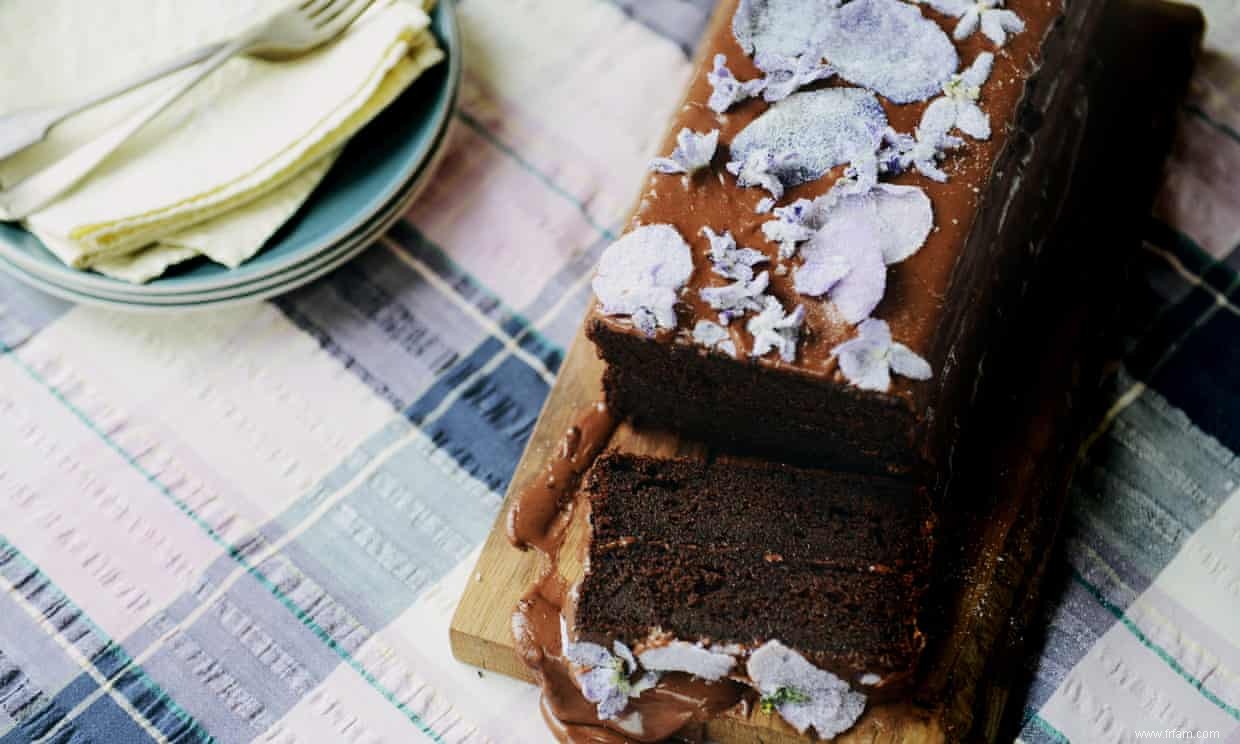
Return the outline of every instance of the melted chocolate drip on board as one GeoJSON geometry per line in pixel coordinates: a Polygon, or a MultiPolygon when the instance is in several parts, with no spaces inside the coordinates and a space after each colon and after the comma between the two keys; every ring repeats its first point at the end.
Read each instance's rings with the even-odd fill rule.
{"type": "Polygon", "coordinates": [[[507,534],[511,544],[523,551],[532,547],[553,558],[571,512],[567,507],[571,501],[581,477],[610,439],[618,422],[602,401],[592,405],[565,434],[558,451],[546,464],[545,472],[517,494],[508,515],[507,534]]]}
{"type": "Polygon", "coordinates": [[[518,494],[509,513],[508,533],[511,544],[522,549],[535,548],[547,559],[543,573],[519,601],[511,621],[517,654],[532,672],[541,688],[541,712],[553,735],[564,744],[627,744],[675,740],[703,742],[701,723],[732,708],[754,694],[748,687],[728,680],[710,683],[682,673],[664,674],[655,687],[632,699],[621,717],[605,721],[598,718],[595,706],[582,696],[561,646],[560,622],[568,591],[564,580],[555,568],[580,479],[612,436],[617,422],[603,403],[595,403],[568,430],[555,456],[547,464],[545,473],[518,494]]]}

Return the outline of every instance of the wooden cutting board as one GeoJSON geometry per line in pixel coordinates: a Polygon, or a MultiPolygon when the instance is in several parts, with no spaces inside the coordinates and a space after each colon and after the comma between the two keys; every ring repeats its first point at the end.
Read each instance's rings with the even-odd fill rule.
{"type": "MultiPolygon", "coordinates": [[[[871,706],[856,726],[836,741],[915,744],[966,740],[989,741],[1014,735],[1019,712],[1004,714],[1014,684],[1023,683],[1024,633],[1037,608],[1038,587],[1053,546],[1085,420],[1106,357],[1103,331],[1117,303],[1118,268],[1139,244],[1139,235],[1173,129],[1175,107],[1183,93],[1204,24],[1197,10],[1162,2],[1115,0],[1104,23],[1100,84],[1091,98],[1089,120],[1075,182],[1027,306],[1035,310],[1012,320],[1011,344],[996,350],[986,367],[991,385],[958,459],[969,504],[943,523],[939,536],[926,651],[915,701],[871,706]],[[1122,93],[1145,90],[1144,101],[1122,93]]],[[[451,624],[451,650],[460,661],[528,681],[530,674],[514,653],[510,622],[515,603],[540,573],[540,555],[511,548],[505,535],[506,499],[451,624]]],[[[571,425],[601,394],[602,363],[580,331],[571,347],[512,480],[508,499],[539,475],[571,425]]],[[[731,714],[708,724],[707,737],[722,744],[792,744],[806,740],[776,716],[756,711],[731,714]]],[[[640,454],[704,457],[708,448],[668,432],[640,431],[624,423],[608,446],[640,454]]],[[[571,582],[580,576],[579,545],[585,534],[583,519],[573,518],[558,568],[571,582]]]]}

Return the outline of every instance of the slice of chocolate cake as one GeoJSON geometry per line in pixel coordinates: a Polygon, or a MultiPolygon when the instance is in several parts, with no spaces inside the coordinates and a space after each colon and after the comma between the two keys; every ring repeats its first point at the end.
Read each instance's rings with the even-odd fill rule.
{"type": "Polygon", "coordinates": [[[608,367],[604,382],[610,409],[652,426],[677,430],[722,446],[819,464],[941,483],[974,391],[988,337],[999,332],[1052,222],[1071,173],[1084,104],[1080,88],[1102,0],[1010,0],[979,4],[962,0],[729,0],[722,4],[684,102],[656,159],[627,232],[603,254],[593,286],[598,300],[586,329],[608,367]]]}
{"type": "Polygon", "coordinates": [[[754,461],[665,459],[612,452],[598,459],[587,480],[590,532],[585,575],[569,603],[569,644],[592,644],[610,648],[618,641],[631,652],[644,673],[687,673],[706,680],[740,679],[757,688],[759,697],[800,729],[812,726],[825,737],[851,726],[867,697],[888,698],[908,689],[923,645],[918,616],[930,558],[932,524],[925,495],[889,478],[843,474],[754,461]],[[775,685],[758,670],[771,663],[781,674],[795,667],[816,680],[803,690],[788,682],[775,685]],[[832,702],[835,718],[814,697],[818,686],[832,702]]]}

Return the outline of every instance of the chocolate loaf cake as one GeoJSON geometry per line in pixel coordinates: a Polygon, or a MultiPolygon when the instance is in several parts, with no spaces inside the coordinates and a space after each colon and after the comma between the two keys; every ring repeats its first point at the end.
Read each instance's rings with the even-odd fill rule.
{"type": "Polygon", "coordinates": [[[626,234],[604,252],[593,284],[598,299],[586,329],[608,367],[604,381],[608,407],[641,423],[677,430],[728,448],[866,472],[894,474],[941,486],[977,380],[988,335],[1003,332],[1003,318],[1051,220],[1072,158],[1083,101],[1079,87],[1102,0],[924,0],[920,5],[897,0],[727,0],[709,32],[696,74],[652,170],[626,234]]]}
{"type": "Polygon", "coordinates": [[[923,494],[913,494],[891,479],[842,474],[753,461],[697,461],[610,453],[598,459],[586,483],[591,531],[585,573],[569,612],[573,638],[607,644],[619,639],[631,648],[644,669],[661,672],[678,671],[709,678],[712,665],[728,665],[730,675],[744,675],[744,660],[769,641],[777,641],[850,686],[881,698],[900,692],[911,678],[923,643],[916,619],[930,559],[931,520],[923,494]],[[864,496],[856,486],[864,477],[864,496]]]}

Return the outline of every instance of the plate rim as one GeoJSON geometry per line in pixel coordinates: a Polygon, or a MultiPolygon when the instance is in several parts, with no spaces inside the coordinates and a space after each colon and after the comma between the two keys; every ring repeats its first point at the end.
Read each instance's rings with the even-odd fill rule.
{"type": "Polygon", "coordinates": [[[84,270],[73,269],[62,264],[37,260],[0,239],[0,257],[6,263],[21,269],[23,275],[16,278],[38,277],[45,284],[89,296],[87,292],[123,292],[133,287],[133,298],[165,297],[212,292],[222,292],[291,271],[297,266],[326,253],[350,239],[352,234],[365,227],[366,223],[399,196],[401,191],[431,159],[439,146],[457,108],[462,75],[461,40],[455,7],[452,0],[439,0],[435,13],[442,13],[448,69],[445,83],[448,94],[446,103],[432,118],[434,133],[429,142],[402,169],[400,178],[363,209],[338,225],[323,239],[299,252],[258,268],[239,277],[235,270],[175,287],[159,286],[158,279],[146,284],[133,284],[84,270]]]}
{"type": "MultiPolygon", "coordinates": [[[[171,295],[167,294],[143,296],[121,292],[84,290],[59,284],[42,277],[37,277],[44,285],[53,285],[76,297],[96,299],[119,305],[134,305],[143,307],[175,309],[179,306],[241,298],[272,288],[292,289],[301,285],[288,286],[305,273],[334,260],[341,254],[351,249],[360,241],[373,241],[404,216],[429,184],[430,179],[446,154],[446,144],[451,131],[450,126],[438,135],[431,157],[415,175],[402,186],[402,190],[354,232],[325,251],[317,253],[275,275],[259,278],[230,287],[171,295]]],[[[12,265],[0,256],[0,270],[7,270],[12,265]]]]}
{"type": "Polygon", "coordinates": [[[388,211],[383,218],[373,224],[373,228],[357,235],[355,239],[340,244],[338,252],[293,276],[285,276],[286,281],[251,292],[242,292],[199,301],[187,301],[180,303],[155,303],[114,299],[88,294],[50,283],[38,277],[33,277],[0,256],[0,268],[38,290],[74,304],[134,314],[185,314],[258,303],[291,291],[325,275],[374,245],[376,237],[383,234],[404,215],[428,184],[435,168],[429,167],[422,178],[418,178],[408,192],[388,206],[402,202],[388,211]]]}

